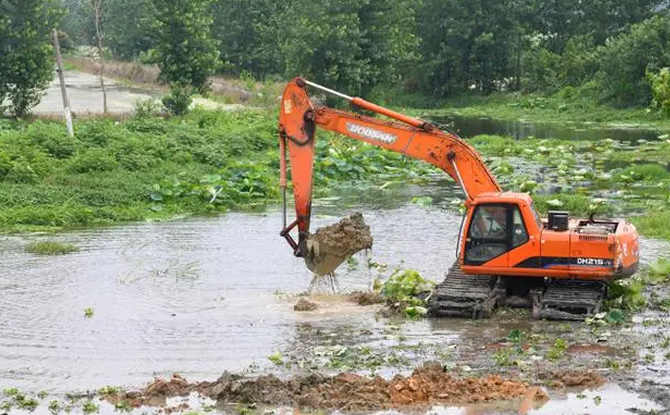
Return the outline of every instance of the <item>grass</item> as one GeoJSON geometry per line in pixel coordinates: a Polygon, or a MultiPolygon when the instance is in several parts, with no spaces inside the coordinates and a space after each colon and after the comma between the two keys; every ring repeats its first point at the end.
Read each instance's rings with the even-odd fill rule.
{"type": "MultiPolygon", "coordinates": [[[[203,215],[235,210],[260,209],[279,200],[276,111],[270,110],[250,110],[234,112],[196,110],[185,116],[165,119],[153,116],[135,117],[120,121],[102,118],[78,121],[74,138],[68,138],[62,124],[50,121],[22,122],[0,120],[0,232],[31,231],[48,231],[115,224],[129,221],[162,220],[185,215],[203,215]]],[[[317,144],[318,155],[315,161],[315,193],[323,196],[344,183],[354,183],[358,186],[389,181],[414,182],[426,180],[434,168],[373,147],[329,134],[320,134],[317,144]]]]}
{"type": "Polygon", "coordinates": [[[631,217],[630,219],[640,233],[648,237],[662,239],[670,240],[670,220],[670,210],[664,211],[655,211],[649,212],[641,216],[631,217]]]}
{"type": "Polygon", "coordinates": [[[62,243],[55,241],[40,241],[28,244],[25,248],[25,252],[41,255],[61,255],[79,251],[78,248],[72,244],[62,243]]]}

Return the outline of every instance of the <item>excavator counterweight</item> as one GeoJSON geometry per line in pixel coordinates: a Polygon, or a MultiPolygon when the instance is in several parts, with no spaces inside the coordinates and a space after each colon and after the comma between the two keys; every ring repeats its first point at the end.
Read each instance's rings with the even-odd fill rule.
{"type": "Polygon", "coordinates": [[[530,307],[537,318],[577,319],[598,312],[609,281],[630,276],[636,271],[639,258],[637,230],[625,220],[570,219],[566,212],[550,212],[547,219],[540,219],[528,194],[504,192],[474,148],[454,134],[441,131],[429,122],[404,115],[361,99],[348,96],[297,77],[287,85],[282,97],[279,120],[280,142],[280,182],[284,199],[284,224],[281,234],[287,240],[296,256],[305,257],[310,269],[318,269],[320,274],[332,271],[347,257],[333,252],[327,264],[317,264],[314,243],[309,230],[310,224],[316,130],[323,129],[331,131],[430,163],[442,170],[460,185],[464,193],[467,211],[464,218],[457,260],[432,297],[431,310],[434,315],[481,317],[488,316],[497,305],[530,307]],[[307,93],[307,87],[316,88],[347,100],[358,107],[391,118],[384,120],[313,104],[307,93]],[[296,219],[289,225],[286,220],[287,171],[289,163],[295,203],[296,219]],[[299,232],[297,242],[290,234],[295,227],[299,232]]]}

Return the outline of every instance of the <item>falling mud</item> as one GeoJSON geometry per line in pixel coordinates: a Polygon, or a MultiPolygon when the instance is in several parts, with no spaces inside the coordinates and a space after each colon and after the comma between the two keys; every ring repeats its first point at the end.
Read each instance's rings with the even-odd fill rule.
{"type": "Polygon", "coordinates": [[[522,382],[503,378],[497,375],[490,375],[482,377],[458,378],[451,375],[439,363],[427,363],[406,377],[398,375],[389,380],[376,376],[372,378],[351,373],[342,373],[331,377],[318,374],[299,376],[284,381],[271,374],[252,378],[226,373],[214,382],[189,383],[179,375],[175,375],[169,380],[157,379],[142,391],[121,393],[105,398],[113,404],[125,401],[133,407],[165,405],[167,398],[189,395],[194,392],[217,401],[220,404],[235,403],[271,405],[289,405],[294,407],[318,409],[336,409],[344,411],[357,411],[440,404],[465,404],[520,399],[542,401],[547,399],[546,393],[541,389],[522,382]]]}
{"type": "Polygon", "coordinates": [[[343,262],[349,257],[362,250],[371,248],[373,241],[369,227],[365,222],[361,213],[356,213],[344,219],[335,224],[318,229],[315,233],[310,235],[306,243],[307,252],[305,256],[305,261],[308,268],[317,275],[325,275],[331,273],[343,262]]]}

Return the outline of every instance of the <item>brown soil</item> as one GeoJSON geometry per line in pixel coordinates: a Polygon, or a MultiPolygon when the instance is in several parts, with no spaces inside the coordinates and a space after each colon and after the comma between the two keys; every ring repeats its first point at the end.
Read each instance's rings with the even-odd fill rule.
{"type": "Polygon", "coordinates": [[[577,354],[581,353],[588,354],[611,354],[616,351],[613,347],[605,346],[597,344],[580,344],[576,345],[572,345],[568,347],[567,352],[577,354]]]}
{"type": "Polygon", "coordinates": [[[554,388],[574,387],[587,388],[599,387],[605,383],[605,379],[598,374],[590,371],[563,371],[553,373],[550,378],[550,386],[554,388]]]}
{"type": "Polygon", "coordinates": [[[271,374],[251,379],[226,373],[216,381],[190,384],[177,374],[169,381],[157,379],[142,391],[125,393],[105,398],[113,402],[125,400],[134,407],[145,405],[157,406],[165,404],[166,397],[184,396],[196,391],[221,403],[252,403],[270,405],[290,405],[296,407],[319,409],[337,409],[345,411],[359,411],[434,404],[459,404],[523,398],[528,399],[530,394],[533,401],[546,400],[547,396],[542,389],[531,387],[525,383],[492,375],[480,378],[455,378],[436,363],[428,363],[407,377],[397,376],[390,380],[379,377],[370,378],[350,373],[343,373],[333,377],[316,374],[294,378],[284,381],[271,374]]]}
{"type": "Polygon", "coordinates": [[[307,240],[307,254],[305,258],[306,265],[310,270],[319,275],[325,275],[331,273],[347,258],[364,249],[371,249],[373,241],[369,226],[365,222],[361,213],[356,213],[344,219],[335,224],[318,229],[315,233],[310,235],[307,240]]]}
{"type": "Polygon", "coordinates": [[[318,307],[319,306],[315,303],[310,301],[303,297],[301,297],[294,306],[294,310],[297,311],[313,311],[317,309],[318,307]]]}
{"type": "Polygon", "coordinates": [[[384,297],[379,293],[370,291],[368,292],[359,291],[355,291],[349,294],[349,300],[362,306],[365,306],[384,303],[385,301],[384,297]]]}

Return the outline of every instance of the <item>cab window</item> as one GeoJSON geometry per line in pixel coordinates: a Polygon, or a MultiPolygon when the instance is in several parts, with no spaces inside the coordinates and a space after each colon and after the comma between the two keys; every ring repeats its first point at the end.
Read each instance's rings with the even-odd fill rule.
{"type": "Polygon", "coordinates": [[[526,226],[518,206],[514,204],[487,204],[477,206],[471,220],[466,239],[465,263],[469,265],[480,265],[528,242],[529,238],[526,226]]]}
{"type": "Polygon", "coordinates": [[[465,263],[476,265],[486,262],[502,254],[508,250],[507,225],[507,206],[503,205],[478,205],[471,221],[467,237],[466,252],[465,263]]]}
{"type": "Polygon", "coordinates": [[[528,241],[528,234],[519,209],[518,206],[514,206],[512,236],[512,249],[522,245],[528,241]]]}

